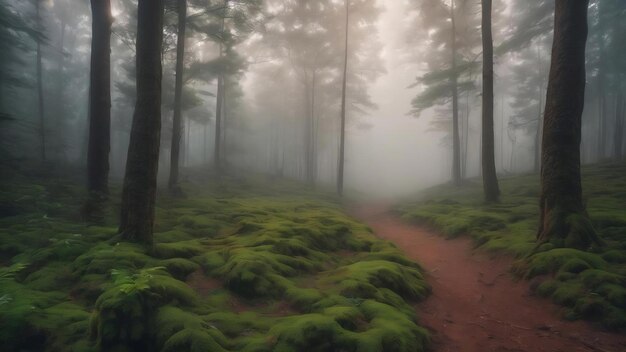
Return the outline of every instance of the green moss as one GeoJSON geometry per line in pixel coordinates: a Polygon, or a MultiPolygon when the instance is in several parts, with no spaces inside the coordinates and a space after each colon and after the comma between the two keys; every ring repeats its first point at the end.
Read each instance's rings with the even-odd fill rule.
{"type": "Polygon", "coordinates": [[[161,258],[190,258],[199,254],[203,252],[204,248],[199,240],[188,240],[190,241],[185,241],[169,243],[159,243],[155,244],[154,249],[154,253],[156,257],[161,258]]]}
{"type": "Polygon", "coordinates": [[[164,260],[160,261],[158,264],[166,268],[169,273],[173,276],[178,279],[183,280],[190,274],[194,272],[200,268],[200,265],[194,262],[187,259],[181,258],[171,258],[164,260]]]}
{"type": "Polygon", "coordinates": [[[555,228],[559,228],[565,236],[550,243],[545,243],[537,247],[536,238],[539,216],[539,178],[535,175],[501,178],[502,199],[500,204],[483,204],[482,184],[476,180],[470,180],[461,187],[438,186],[420,194],[418,201],[407,202],[396,208],[397,212],[406,219],[431,226],[447,237],[467,233],[480,249],[495,253],[506,253],[521,259],[513,265],[513,272],[527,279],[540,276],[547,276],[537,288],[538,293],[568,307],[566,316],[571,319],[583,318],[598,321],[609,329],[625,329],[626,312],[621,305],[623,295],[616,287],[624,284],[626,256],[626,212],[622,211],[626,200],[626,186],[623,176],[626,172],[626,163],[589,166],[583,169],[583,189],[590,221],[582,214],[567,215],[558,223],[550,224],[555,228]],[[603,248],[591,248],[591,252],[558,247],[579,247],[587,249],[590,243],[588,233],[597,232],[605,243],[603,248]]]}
{"type": "Polygon", "coordinates": [[[584,295],[584,291],[583,286],[577,283],[571,283],[563,283],[557,286],[551,296],[554,302],[561,305],[566,306],[573,306],[577,301],[580,298],[584,295]]]}
{"type": "Polygon", "coordinates": [[[73,264],[76,272],[82,275],[87,274],[104,274],[108,273],[113,269],[140,269],[153,262],[153,258],[147,255],[147,250],[140,245],[123,242],[113,244],[101,243],[93,247],[86,253],[77,258],[73,264]]]}
{"type": "Polygon", "coordinates": [[[51,262],[40,269],[28,275],[23,282],[31,288],[34,289],[44,291],[54,291],[69,287],[76,279],[75,275],[73,275],[71,268],[66,263],[58,262],[51,262]]]}
{"type": "Polygon", "coordinates": [[[226,339],[218,330],[214,329],[199,316],[190,312],[186,312],[178,308],[170,306],[165,306],[160,308],[156,317],[157,343],[161,351],[225,351],[224,347],[218,342],[225,343],[226,339]],[[218,337],[214,337],[217,333],[218,337]]]}
{"type": "Polygon", "coordinates": [[[621,264],[626,263],[626,251],[622,250],[609,250],[602,255],[602,258],[608,262],[612,263],[621,264]]]}
{"type": "MultiPolygon", "coordinates": [[[[428,291],[419,266],[406,258],[394,246],[375,237],[367,227],[347,217],[332,197],[326,197],[289,185],[290,192],[284,192],[285,184],[262,184],[262,188],[253,186],[259,181],[226,180],[222,184],[182,185],[188,198],[159,197],[157,204],[155,244],[151,251],[139,245],[121,242],[116,230],[117,204],[113,201],[105,209],[101,226],[87,226],[74,222],[80,206],[73,206],[83,187],[65,187],[44,182],[37,186],[12,187],[28,193],[29,201],[17,202],[11,218],[0,218],[0,254],[14,263],[25,262],[30,264],[0,269],[0,344],[7,350],[78,351],[265,351],[302,349],[307,350],[396,351],[422,351],[428,338],[418,324],[410,301],[421,299],[428,291]],[[362,295],[359,285],[368,286],[372,294],[362,295]],[[187,276],[201,269],[205,275],[187,276]],[[353,279],[354,291],[346,282],[353,279]]],[[[0,189],[0,197],[17,198],[12,189],[0,189]]],[[[113,184],[111,199],[118,199],[119,189],[113,184]]]]}
{"type": "Polygon", "coordinates": [[[602,270],[597,270],[591,269],[585,271],[581,273],[580,278],[584,285],[590,288],[594,288],[606,283],[619,284],[626,285],[626,278],[622,275],[617,274],[609,272],[602,270]]]}
{"type": "Polygon", "coordinates": [[[606,268],[607,264],[599,255],[574,249],[566,248],[559,248],[535,254],[516,267],[517,271],[527,278],[531,278],[537,276],[558,272],[562,267],[564,271],[569,271],[573,269],[579,269],[583,267],[588,268],[606,268]]]}
{"type": "Polygon", "coordinates": [[[372,298],[376,296],[379,288],[387,288],[405,298],[415,300],[424,298],[429,292],[429,288],[426,284],[420,272],[413,268],[403,266],[399,264],[385,261],[374,260],[372,261],[361,261],[338,269],[330,274],[327,282],[331,282],[341,287],[341,293],[347,297],[372,298]]]}
{"type": "Polygon", "coordinates": [[[569,260],[562,265],[560,269],[562,271],[576,274],[591,268],[590,264],[587,262],[579,258],[574,258],[569,260]]]}

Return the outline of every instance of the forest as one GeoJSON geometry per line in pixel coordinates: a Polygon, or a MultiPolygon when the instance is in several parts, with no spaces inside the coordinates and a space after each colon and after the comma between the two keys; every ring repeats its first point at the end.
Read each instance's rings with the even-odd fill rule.
{"type": "Polygon", "coordinates": [[[626,352],[626,0],[0,0],[0,352],[560,352],[626,352]]]}

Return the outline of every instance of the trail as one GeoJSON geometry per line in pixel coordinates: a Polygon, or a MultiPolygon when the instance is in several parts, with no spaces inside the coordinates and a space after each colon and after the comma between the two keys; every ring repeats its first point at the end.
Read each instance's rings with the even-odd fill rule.
{"type": "Polygon", "coordinates": [[[407,224],[390,213],[387,206],[376,205],[353,208],[353,215],[370,226],[379,237],[392,241],[412,259],[420,263],[427,273],[427,278],[433,290],[432,295],[417,306],[420,324],[430,329],[433,335],[434,350],[438,352],[541,352],[626,352],[626,336],[599,331],[586,322],[567,322],[559,317],[559,307],[544,299],[532,295],[526,281],[514,281],[508,271],[513,260],[507,257],[490,258],[484,254],[473,252],[471,240],[467,238],[447,240],[425,229],[407,224]]]}

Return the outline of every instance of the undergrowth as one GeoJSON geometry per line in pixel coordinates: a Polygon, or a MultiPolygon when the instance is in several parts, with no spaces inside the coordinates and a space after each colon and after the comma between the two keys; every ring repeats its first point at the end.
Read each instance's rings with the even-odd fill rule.
{"type": "Polygon", "coordinates": [[[612,330],[626,330],[626,164],[608,164],[583,168],[583,188],[588,212],[597,232],[608,244],[603,248],[595,248],[587,252],[565,248],[554,248],[548,243],[536,249],[536,237],[539,215],[539,175],[520,176],[501,179],[502,197],[500,204],[484,204],[482,188],[478,180],[473,180],[461,187],[441,186],[433,188],[422,194],[419,201],[405,203],[396,209],[405,219],[432,227],[449,238],[461,235],[470,235],[478,248],[493,253],[505,253],[519,258],[512,270],[525,279],[538,278],[541,283],[537,287],[536,292],[563,306],[564,316],[569,319],[586,319],[597,322],[612,330]]]}
{"type": "MultiPolygon", "coordinates": [[[[5,350],[86,351],[424,351],[429,341],[427,331],[419,326],[411,302],[424,298],[430,292],[419,267],[402,256],[396,247],[375,237],[367,227],[345,216],[333,198],[321,196],[289,184],[227,179],[218,184],[183,184],[186,199],[160,195],[157,204],[154,248],[121,242],[116,235],[115,221],[118,205],[112,200],[100,226],[86,226],[79,221],[80,200],[85,198],[79,183],[67,178],[28,176],[21,172],[4,170],[0,193],[0,346],[5,350]]],[[[114,187],[111,199],[117,199],[118,190],[114,187]]]]}

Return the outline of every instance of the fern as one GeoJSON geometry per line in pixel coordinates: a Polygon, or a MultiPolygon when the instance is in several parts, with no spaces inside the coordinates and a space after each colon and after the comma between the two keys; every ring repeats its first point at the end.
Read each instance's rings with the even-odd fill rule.
{"type": "Polygon", "coordinates": [[[0,268],[0,281],[9,280],[13,280],[16,274],[17,274],[28,266],[28,264],[24,263],[17,263],[5,268],[0,268]]]}

